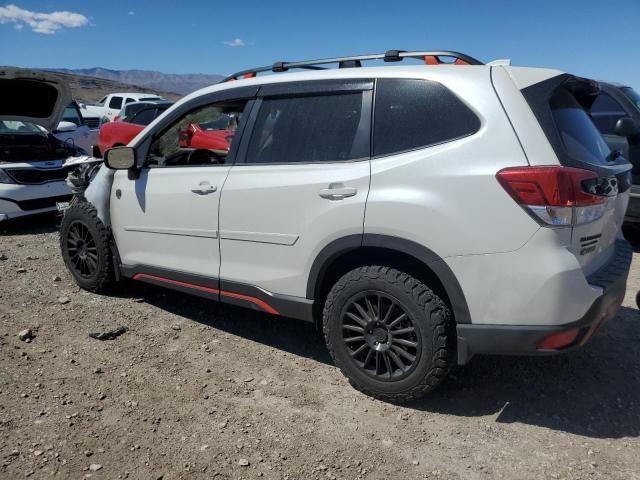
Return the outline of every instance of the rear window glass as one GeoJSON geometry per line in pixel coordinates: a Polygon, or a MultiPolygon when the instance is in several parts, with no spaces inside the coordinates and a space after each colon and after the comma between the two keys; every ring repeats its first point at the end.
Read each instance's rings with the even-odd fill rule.
{"type": "Polygon", "coordinates": [[[550,103],[555,124],[563,144],[567,156],[573,160],[595,165],[605,165],[611,152],[609,147],[585,110],[568,90],[561,88],[553,95],[550,103]]]}
{"type": "Polygon", "coordinates": [[[379,79],[376,87],[374,141],[374,155],[379,156],[421,148],[449,141],[473,134],[480,129],[480,120],[465,104],[443,85],[432,81],[412,79],[379,79]]]}

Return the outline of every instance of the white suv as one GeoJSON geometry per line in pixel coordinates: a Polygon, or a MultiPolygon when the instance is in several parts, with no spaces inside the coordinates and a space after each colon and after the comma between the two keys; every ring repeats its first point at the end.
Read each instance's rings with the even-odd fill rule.
{"type": "Polygon", "coordinates": [[[615,315],[624,295],[632,251],[620,232],[628,199],[630,164],[610,152],[585,110],[598,92],[597,83],[553,70],[509,67],[505,62],[486,65],[456,52],[389,52],[385,54],[273,65],[244,72],[185,97],[147,127],[128,146],[106,151],[105,164],[86,192],[87,202],[72,206],[61,225],[61,249],[66,263],[80,287],[97,291],[124,277],[322,325],[334,362],[356,387],[378,398],[397,402],[414,398],[438,386],[455,363],[466,364],[474,354],[549,354],[583,345],[603,322],[615,315]],[[226,153],[215,150],[204,139],[198,148],[181,147],[180,132],[190,124],[208,125],[229,113],[241,119],[226,153]],[[361,67],[363,61],[396,62],[413,58],[428,65],[361,67]],[[308,71],[279,74],[298,67],[308,71]],[[279,75],[257,76],[268,69],[279,75]],[[456,60],[442,65],[445,56],[456,60]],[[341,68],[320,68],[335,63],[341,68]]]}

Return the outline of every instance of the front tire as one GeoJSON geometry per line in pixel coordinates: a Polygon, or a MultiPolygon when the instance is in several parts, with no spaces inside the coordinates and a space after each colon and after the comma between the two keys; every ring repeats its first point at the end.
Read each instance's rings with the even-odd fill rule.
{"type": "Polygon", "coordinates": [[[446,377],[452,364],[454,338],[449,334],[452,320],[449,308],[432,290],[415,278],[392,268],[379,266],[366,266],[352,270],[339,279],[328,294],[323,313],[323,324],[326,343],[335,364],[349,380],[353,386],[364,393],[382,400],[397,403],[406,402],[419,398],[439,385],[446,377]]]}
{"type": "Polygon", "coordinates": [[[82,288],[94,292],[103,291],[114,282],[114,272],[107,228],[98,217],[97,212],[91,204],[86,202],[74,203],[65,213],[60,228],[60,243],[63,259],[74,280],[82,288]]]}

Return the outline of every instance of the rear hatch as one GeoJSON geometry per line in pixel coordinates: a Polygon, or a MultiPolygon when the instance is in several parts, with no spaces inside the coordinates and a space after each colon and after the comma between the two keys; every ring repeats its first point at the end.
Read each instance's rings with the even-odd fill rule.
{"type": "Polygon", "coordinates": [[[619,236],[628,203],[632,165],[622,156],[612,152],[589,116],[588,111],[599,91],[598,82],[563,74],[525,88],[522,92],[533,111],[559,160],[565,172],[569,172],[571,186],[575,191],[575,201],[572,208],[571,233],[568,247],[579,261],[586,275],[593,273],[606,263],[613,254],[615,241],[619,236]]]}

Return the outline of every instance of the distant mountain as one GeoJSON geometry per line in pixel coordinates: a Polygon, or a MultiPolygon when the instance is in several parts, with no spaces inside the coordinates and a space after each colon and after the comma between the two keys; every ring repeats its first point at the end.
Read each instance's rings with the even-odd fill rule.
{"type": "Polygon", "coordinates": [[[158,95],[170,100],[175,100],[180,99],[181,95],[156,89],[135,85],[129,84],[107,79],[67,73],[57,70],[56,72],[68,83],[74,99],[82,103],[91,103],[95,102],[107,94],[119,92],[127,92],[150,93],[158,95]]]}
{"type": "Polygon", "coordinates": [[[97,67],[96,68],[80,69],[46,69],[53,71],[70,74],[101,78],[128,84],[135,85],[168,92],[173,92],[181,95],[185,95],[201,88],[217,83],[224,78],[222,75],[210,74],[167,74],[156,71],[138,70],[113,70],[97,67]]]}

